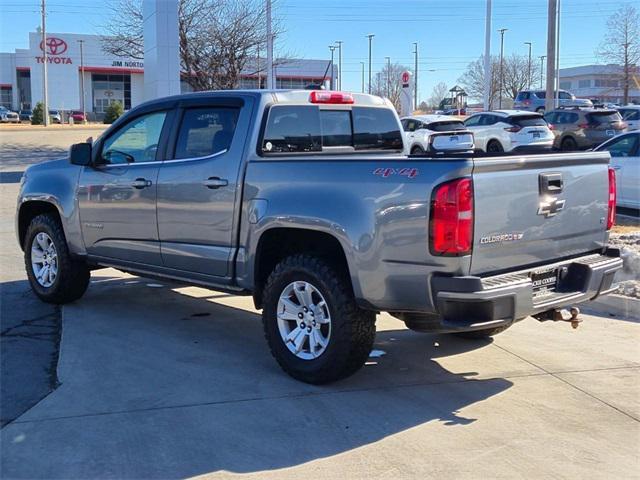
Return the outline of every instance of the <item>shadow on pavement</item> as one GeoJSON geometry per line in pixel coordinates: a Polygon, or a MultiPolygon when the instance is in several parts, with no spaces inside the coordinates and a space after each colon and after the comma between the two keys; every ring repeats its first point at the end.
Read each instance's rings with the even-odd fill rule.
{"type": "Polygon", "coordinates": [[[29,284],[26,280],[1,283],[0,287],[0,427],[16,418],[34,405],[54,389],[57,384],[56,370],[60,335],[60,309],[56,306],[43,303],[32,293],[29,284]]]}
{"type": "Polygon", "coordinates": [[[290,467],[351,451],[429,422],[439,422],[448,426],[464,426],[478,421],[461,410],[509,389],[512,383],[504,378],[474,379],[478,372],[451,373],[433,359],[458,355],[485,346],[490,342],[470,342],[448,336],[418,334],[405,330],[379,331],[374,348],[386,352],[382,357],[371,358],[359,373],[343,381],[324,387],[301,384],[282,373],[265,345],[258,314],[218,303],[225,295],[210,291],[197,298],[173,287],[151,288],[154,284],[142,278],[95,278],[85,298],[65,308],[64,332],[59,369],[62,385],[29,413],[6,428],[2,451],[3,472],[10,477],[55,477],[180,478],[220,471],[246,473],[290,467]],[[56,458],[55,466],[35,458],[45,451],[48,459],[56,458]]]}

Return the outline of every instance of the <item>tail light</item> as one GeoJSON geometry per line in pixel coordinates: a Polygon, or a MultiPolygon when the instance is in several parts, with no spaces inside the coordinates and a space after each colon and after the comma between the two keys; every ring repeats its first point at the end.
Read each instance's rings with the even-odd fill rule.
{"type": "Polygon", "coordinates": [[[592,127],[590,124],[586,123],[582,123],[577,125],[577,127],[581,129],[588,129],[592,127]]]}
{"type": "Polygon", "coordinates": [[[444,183],[436,187],[432,197],[430,219],[430,250],[432,254],[440,256],[460,256],[470,254],[472,250],[473,234],[473,184],[471,178],[462,178],[444,183]]]}
{"type": "Polygon", "coordinates": [[[523,102],[525,106],[529,106],[531,104],[531,100],[524,100],[524,102],[523,102]]]}
{"type": "Polygon", "coordinates": [[[628,124],[624,122],[621,122],[617,125],[619,125],[618,128],[619,129],[621,130],[627,128],[628,126],[628,124]]]}
{"type": "Polygon", "coordinates": [[[309,99],[310,103],[323,104],[354,104],[354,99],[352,94],[343,92],[331,91],[316,90],[311,92],[309,99]]]}
{"type": "Polygon", "coordinates": [[[551,124],[546,125],[548,126],[549,130],[553,131],[554,129],[555,131],[555,125],[551,124]]]}
{"type": "Polygon", "coordinates": [[[613,227],[615,223],[616,209],[616,201],[617,195],[615,170],[609,166],[608,174],[609,182],[608,208],[607,221],[607,230],[609,230],[613,227]]]}
{"type": "Polygon", "coordinates": [[[505,131],[513,133],[516,133],[523,129],[522,128],[521,126],[511,126],[513,127],[505,128],[505,131]]]}

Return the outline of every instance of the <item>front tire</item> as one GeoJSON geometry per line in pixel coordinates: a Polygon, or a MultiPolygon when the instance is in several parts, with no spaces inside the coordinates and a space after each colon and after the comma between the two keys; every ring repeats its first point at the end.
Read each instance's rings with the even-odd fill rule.
{"type": "Polygon", "coordinates": [[[298,380],[312,384],[324,384],[347,377],[359,370],[369,356],[375,337],[375,313],[363,310],[357,306],[347,278],[331,265],[322,259],[310,255],[300,254],[285,258],[274,269],[267,281],[263,295],[264,305],[262,317],[265,336],[273,356],[284,371],[298,380]]]}
{"type": "Polygon", "coordinates": [[[411,150],[411,154],[414,155],[421,155],[425,153],[424,149],[420,146],[414,146],[411,150]]]}
{"type": "Polygon", "coordinates": [[[48,303],[59,304],[69,303],[81,297],[87,289],[90,279],[90,271],[86,263],[75,259],[70,255],[62,227],[56,218],[48,214],[37,215],[30,223],[25,236],[24,246],[24,254],[26,273],[32,289],[41,300],[48,303]]]}

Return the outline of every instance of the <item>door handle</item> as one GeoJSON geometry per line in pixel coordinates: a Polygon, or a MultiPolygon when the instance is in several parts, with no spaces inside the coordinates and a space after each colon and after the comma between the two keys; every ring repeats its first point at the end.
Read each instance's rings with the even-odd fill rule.
{"type": "Polygon", "coordinates": [[[138,189],[142,189],[148,187],[152,185],[152,181],[142,178],[138,178],[130,184],[132,185],[131,186],[138,189]]]}
{"type": "Polygon", "coordinates": [[[211,177],[206,180],[203,183],[207,188],[214,189],[227,186],[228,184],[228,180],[224,179],[220,179],[219,177],[211,177]]]}

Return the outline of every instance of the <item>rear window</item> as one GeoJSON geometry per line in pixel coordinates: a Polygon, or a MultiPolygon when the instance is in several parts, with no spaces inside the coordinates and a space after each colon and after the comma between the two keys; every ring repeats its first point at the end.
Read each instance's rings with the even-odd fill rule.
{"type": "Polygon", "coordinates": [[[516,126],[524,127],[539,126],[546,126],[547,124],[546,120],[542,116],[536,115],[530,116],[519,116],[510,118],[510,123],[516,126]]]}
{"type": "Polygon", "coordinates": [[[519,92],[515,100],[518,101],[526,100],[530,98],[530,93],[528,92],[519,92]]]}
{"type": "Polygon", "coordinates": [[[316,105],[302,106],[276,106],[270,108],[264,135],[261,145],[263,153],[271,154],[278,153],[310,153],[319,152],[328,147],[352,147],[356,150],[403,150],[402,135],[399,124],[393,112],[387,108],[354,107],[349,110],[341,110],[321,109],[316,105]]]}
{"type": "Polygon", "coordinates": [[[620,113],[623,119],[624,120],[633,121],[640,120],[640,109],[630,109],[626,110],[619,110],[620,113]]]}
{"type": "Polygon", "coordinates": [[[452,131],[464,130],[466,128],[465,124],[461,121],[445,121],[443,122],[435,122],[428,124],[426,128],[430,130],[439,132],[452,131]]]}
{"type": "Polygon", "coordinates": [[[618,112],[608,112],[596,112],[590,113],[586,116],[590,123],[599,124],[604,124],[609,123],[618,122],[622,120],[622,118],[618,112]]]}

